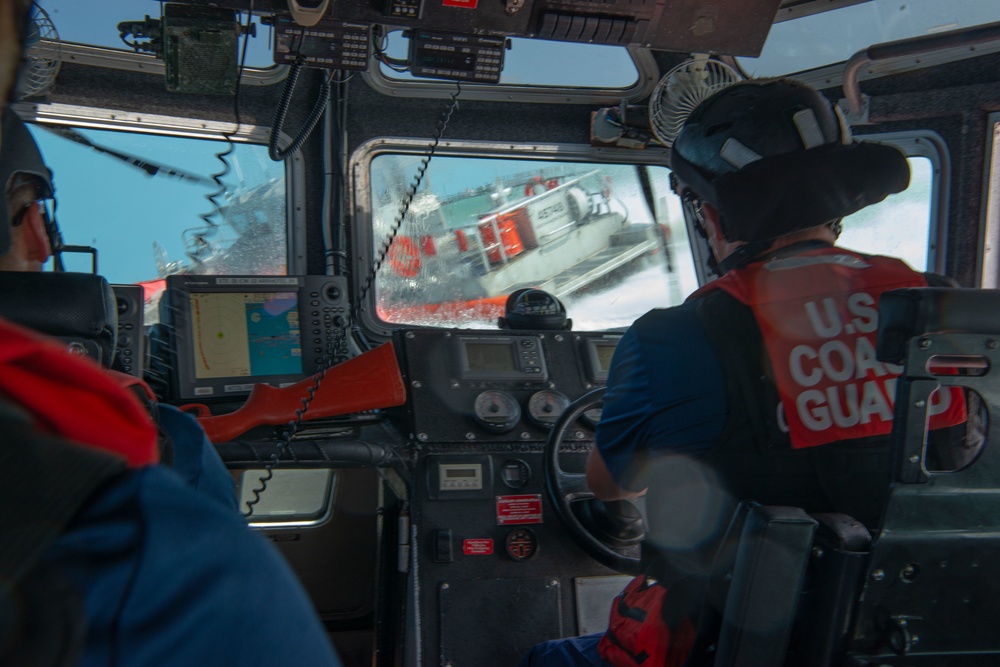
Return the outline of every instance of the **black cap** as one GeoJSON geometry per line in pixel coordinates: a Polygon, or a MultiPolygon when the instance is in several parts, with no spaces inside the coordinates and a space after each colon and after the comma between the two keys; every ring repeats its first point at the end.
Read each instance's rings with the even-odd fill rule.
{"type": "Polygon", "coordinates": [[[854,142],[841,116],[823,95],[802,83],[787,79],[743,81],[728,87],[707,98],[688,117],[671,149],[671,168],[698,196],[719,210],[724,233],[728,241],[759,242],[842,218],[907,187],[910,172],[905,157],[895,147],[854,142]]]}
{"type": "Polygon", "coordinates": [[[41,198],[52,198],[54,194],[51,173],[45,164],[40,151],[26,125],[11,109],[7,108],[2,113],[2,139],[0,139],[0,185],[3,189],[3,204],[0,208],[0,254],[6,253],[10,247],[10,226],[11,222],[8,218],[8,196],[21,178],[27,178],[34,181],[41,198]]]}

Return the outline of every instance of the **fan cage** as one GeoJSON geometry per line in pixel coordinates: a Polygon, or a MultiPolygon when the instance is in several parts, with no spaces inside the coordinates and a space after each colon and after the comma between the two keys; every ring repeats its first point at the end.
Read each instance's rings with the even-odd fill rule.
{"type": "Polygon", "coordinates": [[[659,80],[650,98],[649,111],[651,130],[658,141],[665,147],[669,148],[673,143],[690,113],[704,100],[716,92],[741,80],[741,75],[729,65],[717,60],[689,60],[675,67],[659,80]]]}
{"type": "Polygon", "coordinates": [[[58,33],[47,12],[36,4],[33,9],[32,18],[33,24],[26,38],[25,63],[22,69],[18,89],[19,97],[26,98],[46,93],[52,87],[61,65],[61,44],[58,33]]]}

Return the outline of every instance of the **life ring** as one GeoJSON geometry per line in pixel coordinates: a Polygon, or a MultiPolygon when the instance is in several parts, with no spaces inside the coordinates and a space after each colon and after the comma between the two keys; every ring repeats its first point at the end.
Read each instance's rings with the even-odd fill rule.
{"type": "Polygon", "coordinates": [[[526,184],[524,193],[526,197],[529,197],[541,194],[547,191],[545,180],[540,176],[536,176],[526,184]]]}
{"type": "Polygon", "coordinates": [[[389,248],[388,257],[389,264],[395,273],[404,278],[414,278],[419,274],[421,262],[418,246],[412,238],[405,236],[398,236],[389,248]]]}

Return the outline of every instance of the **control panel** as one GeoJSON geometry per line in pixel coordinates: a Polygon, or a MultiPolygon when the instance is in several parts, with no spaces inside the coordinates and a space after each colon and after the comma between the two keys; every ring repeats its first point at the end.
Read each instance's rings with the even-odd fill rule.
{"type": "Polygon", "coordinates": [[[349,324],[349,309],[346,293],[346,281],[343,277],[327,276],[304,276],[304,291],[300,302],[303,308],[303,366],[307,374],[321,369],[324,363],[324,355],[329,355],[329,364],[336,364],[348,359],[347,338],[347,328],[349,324]]]}
{"type": "MultiPolygon", "coordinates": [[[[593,617],[604,623],[612,596],[625,584],[615,574],[586,555],[559,521],[546,489],[544,445],[553,426],[571,402],[604,383],[620,333],[575,332],[563,330],[452,330],[416,329],[395,332],[394,342],[408,390],[407,408],[390,413],[414,444],[415,468],[410,492],[411,552],[419,562],[417,586],[424,627],[421,660],[426,664],[481,664],[484,654],[495,664],[516,664],[530,647],[547,639],[603,629],[580,620],[593,617]],[[581,594],[576,585],[614,579],[608,594],[581,594]]],[[[594,436],[594,419],[581,418],[565,435],[559,459],[563,472],[582,475],[594,436]]]]}
{"type": "Polygon", "coordinates": [[[291,64],[301,57],[309,67],[361,71],[367,70],[371,40],[371,29],[368,24],[325,19],[310,27],[303,27],[294,22],[291,16],[277,15],[274,21],[275,36],[274,43],[274,62],[280,64],[291,64]]]}
{"type": "Polygon", "coordinates": [[[137,377],[142,377],[145,364],[145,336],[143,326],[144,292],[140,285],[111,284],[115,295],[118,321],[117,328],[117,346],[113,368],[137,377]]]}
{"type": "Polygon", "coordinates": [[[506,38],[497,37],[441,33],[418,29],[410,32],[409,53],[409,64],[411,72],[416,76],[485,83],[499,83],[503,64],[506,38]]]}
{"type": "MultiPolygon", "coordinates": [[[[682,52],[716,52],[742,56],[759,56],[782,0],[758,0],[754,2],[729,2],[724,5],[690,0],[435,0],[355,0],[350,2],[330,1],[324,20],[385,25],[407,29],[416,28],[478,36],[531,38],[650,48],[682,52]]],[[[288,14],[288,0],[213,0],[212,5],[245,10],[252,6],[255,12],[288,14]]]]}
{"type": "MultiPolygon", "coordinates": [[[[513,442],[544,442],[551,428],[571,401],[606,382],[610,360],[621,334],[557,331],[473,331],[410,330],[396,333],[396,348],[403,358],[404,372],[410,394],[405,427],[419,442],[436,443],[513,442]]],[[[518,473],[516,465],[505,472],[514,480],[518,473]]],[[[591,437],[590,433],[580,432],[579,437],[591,437]]]]}

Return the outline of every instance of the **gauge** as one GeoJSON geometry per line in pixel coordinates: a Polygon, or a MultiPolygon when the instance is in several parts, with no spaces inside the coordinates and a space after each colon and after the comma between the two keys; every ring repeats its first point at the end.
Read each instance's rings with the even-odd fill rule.
{"type": "Polygon", "coordinates": [[[520,459],[509,459],[502,464],[501,471],[501,479],[509,488],[516,489],[523,488],[529,481],[531,476],[531,472],[530,468],[526,462],[520,459]]]}
{"type": "Polygon", "coordinates": [[[522,561],[526,560],[535,554],[538,548],[537,540],[533,532],[526,528],[520,528],[514,530],[508,534],[505,540],[505,549],[507,554],[515,561],[522,561]]]}
{"type": "Polygon", "coordinates": [[[536,289],[528,289],[519,293],[516,297],[511,310],[521,315],[535,316],[558,315],[564,311],[559,302],[555,297],[547,292],[536,289]]]}
{"type": "Polygon", "coordinates": [[[602,416],[602,408],[598,407],[585,411],[581,416],[581,421],[586,425],[593,430],[596,430],[602,416]]]}
{"type": "Polygon", "coordinates": [[[506,303],[504,316],[500,321],[501,328],[520,329],[535,329],[558,330],[568,328],[566,310],[562,303],[554,296],[544,291],[531,288],[523,288],[511,293],[506,303]]]}
{"type": "Polygon", "coordinates": [[[569,399],[560,393],[549,390],[541,390],[531,396],[528,402],[528,414],[532,421],[541,427],[550,428],[558,419],[570,403],[569,399]]]}
{"type": "Polygon", "coordinates": [[[503,433],[510,431],[516,426],[521,416],[520,404],[509,394],[498,390],[487,390],[477,396],[474,406],[474,414],[476,421],[492,432],[503,433]]]}

